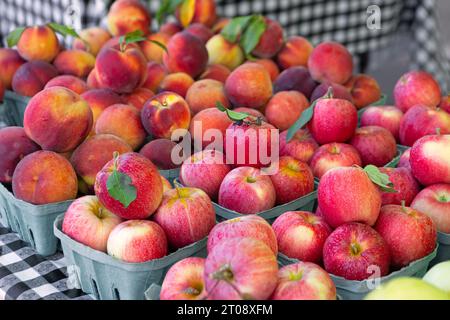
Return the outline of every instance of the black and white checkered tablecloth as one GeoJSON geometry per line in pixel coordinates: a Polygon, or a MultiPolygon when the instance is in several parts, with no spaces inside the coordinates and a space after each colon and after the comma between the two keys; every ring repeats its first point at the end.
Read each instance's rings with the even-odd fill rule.
{"type": "Polygon", "coordinates": [[[82,300],[88,300],[92,298],[78,289],[69,289],[67,281],[67,273],[65,265],[65,259],[61,253],[45,258],[39,255],[23,241],[16,234],[5,228],[0,223],[0,300],[36,300],[40,299],[51,300],[65,300],[69,299],[82,300]]]}

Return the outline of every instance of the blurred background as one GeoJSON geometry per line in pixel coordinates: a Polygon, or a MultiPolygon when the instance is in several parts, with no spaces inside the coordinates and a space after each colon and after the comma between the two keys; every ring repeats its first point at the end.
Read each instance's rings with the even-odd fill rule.
{"type": "MultiPolygon", "coordinates": [[[[402,74],[411,69],[421,69],[432,73],[440,83],[444,92],[448,91],[450,83],[450,65],[449,61],[450,51],[450,1],[444,0],[294,0],[217,0],[217,11],[222,16],[231,17],[253,13],[261,13],[279,21],[285,27],[286,36],[299,35],[306,37],[315,45],[325,40],[333,40],[343,43],[355,56],[355,68],[373,75],[379,82],[384,92],[390,94],[395,83],[402,74]]],[[[6,35],[17,26],[34,25],[52,21],[69,25],[79,30],[83,27],[102,24],[109,7],[113,1],[103,0],[0,0],[0,39],[4,45],[6,35]]],[[[148,5],[153,14],[163,1],[157,0],[142,1],[148,5]]]]}

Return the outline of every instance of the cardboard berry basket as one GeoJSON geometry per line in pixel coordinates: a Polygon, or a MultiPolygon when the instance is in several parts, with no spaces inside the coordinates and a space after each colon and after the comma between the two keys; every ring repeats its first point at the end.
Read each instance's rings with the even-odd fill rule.
{"type": "Polygon", "coordinates": [[[161,284],[169,268],[177,262],[185,258],[195,256],[202,257],[206,257],[206,248],[207,238],[177,250],[162,258],[142,263],[129,263],[121,261],[105,253],[93,249],[73,240],[62,232],[62,227],[63,215],[59,215],[54,222],[53,231],[57,238],[60,239],[64,255],[67,260],[69,273],[69,277],[75,277],[85,293],[92,294],[96,299],[107,300],[145,300],[144,294],[151,284],[161,284]]]}
{"type": "Polygon", "coordinates": [[[18,234],[21,239],[26,242],[41,255],[46,256],[52,255],[57,251],[58,245],[58,240],[53,233],[53,223],[56,217],[62,213],[65,213],[73,201],[72,200],[44,205],[35,205],[18,199],[2,184],[0,184],[0,223],[18,234]]]}
{"type": "Polygon", "coordinates": [[[430,264],[430,268],[436,264],[446,261],[450,261],[450,234],[442,233],[443,232],[438,232],[438,238],[439,248],[438,248],[436,257],[432,260],[430,264]]]}
{"type": "MultiPolygon", "coordinates": [[[[331,274],[329,274],[335,285],[337,290],[337,294],[344,300],[361,300],[378,285],[398,277],[415,277],[422,278],[429,268],[431,262],[436,256],[439,249],[439,244],[437,244],[434,251],[421,259],[411,262],[409,265],[380,278],[378,282],[377,279],[369,279],[360,281],[354,280],[348,280],[342,277],[331,274]]],[[[299,261],[296,259],[290,258],[280,253],[278,255],[278,261],[280,265],[288,265],[299,261]]]]}
{"type": "Polygon", "coordinates": [[[23,126],[24,113],[27,105],[30,99],[29,97],[22,96],[12,91],[6,90],[4,97],[4,103],[3,107],[5,108],[5,113],[7,124],[11,126],[23,126]]]}

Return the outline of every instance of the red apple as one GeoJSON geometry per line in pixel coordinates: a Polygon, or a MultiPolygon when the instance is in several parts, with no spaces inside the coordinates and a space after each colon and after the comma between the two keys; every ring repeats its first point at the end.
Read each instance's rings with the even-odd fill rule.
{"type": "Polygon", "coordinates": [[[205,260],[204,258],[194,257],[189,257],[175,263],[169,270],[166,275],[162,284],[160,295],[160,300],[203,300],[207,298],[207,294],[203,277],[205,260]]]}
{"type": "Polygon", "coordinates": [[[379,218],[375,226],[375,228],[381,235],[388,245],[391,253],[391,257],[392,267],[399,268],[406,266],[412,262],[428,255],[435,249],[437,235],[436,228],[431,218],[421,212],[408,207],[396,205],[386,205],[381,208],[379,218]]]}
{"type": "Polygon", "coordinates": [[[389,180],[392,182],[393,186],[392,186],[396,191],[395,193],[391,192],[384,192],[380,191],[382,196],[382,205],[393,204],[400,205],[405,200],[405,205],[409,206],[414,198],[418,194],[420,190],[420,186],[414,177],[409,169],[405,168],[379,168],[380,172],[387,174],[389,176],[389,180]]]}
{"type": "Polygon", "coordinates": [[[450,134],[450,114],[440,109],[433,109],[423,105],[416,105],[408,110],[405,114],[400,125],[400,141],[402,145],[411,146],[419,139],[424,136],[436,134],[437,129],[439,128],[441,134],[450,134]]]}
{"type": "MultiPolygon", "coordinates": [[[[162,199],[163,189],[162,183],[159,172],[152,162],[143,156],[137,153],[126,153],[120,155],[115,159],[109,161],[97,175],[94,187],[95,193],[100,201],[108,210],[125,219],[145,219],[152,215],[158,207],[162,199]],[[136,197],[128,206],[116,199],[117,195],[113,196],[108,189],[108,181],[114,172],[127,176],[131,181],[131,186],[136,190],[136,197]]],[[[116,188],[119,194],[123,192],[122,188],[116,188]]],[[[128,185],[124,183],[121,185],[128,185]]]]}
{"type": "Polygon", "coordinates": [[[397,165],[398,168],[402,168],[403,167],[409,169],[411,172],[410,158],[410,154],[411,148],[408,148],[408,149],[404,151],[400,157],[399,161],[397,165]]]}
{"type": "Polygon", "coordinates": [[[307,262],[299,262],[294,264],[288,265],[281,268],[278,273],[278,284],[270,299],[272,300],[336,300],[336,288],[328,273],[319,266],[313,263],[307,262]]]}
{"type": "Polygon", "coordinates": [[[216,200],[218,195],[219,189],[222,182],[225,177],[231,169],[230,166],[225,163],[225,157],[221,152],[214,150],[205,150],[194,154],[183,162],[180,171],[180,179],[183,185],[200,189],[207,193],[212,200],[216,200]]]}
{"type": "Polygon", "coordinates": [[[167,236],[170,247],[177,249],[191,244],[200,240],[207,236],[215,224],[215,212],[210,199],[204,191],[194,188],[177,188],[166,191],[161,204],[153,218],[163,229],[167,236]]]}
{"type": "Polygon", "coordinates": [[[384,128],[390,131],[397,141],[399,140],[399,135],[400,123],[403,116],[403,112],[398,108],[394,106],[368,106],[364,111],[361,118],[360,126],[379,126],[384,128]]]}
{"type": "Polygon", "coordinates": [[[310,133],[306,130],[301,129],[296,132],[292,139],[288,143],[286,140],[287,135],[287,131],[282,132],[279,137],[280,156],[290,156],[295,158],[303,162],[308,163],[311,159],[318,146],[317,142],[313,139],[310,133]]]}
{"type": "Polygon", "coordinates": [[[394,92],[395,105],[404,112],[415,105],[420,104],[430,107],[435,107],[440,103],[441,97],[441,93],[439,85],[433,77],[433,76],[423,71],[410,71],[402,76],[395,85],[394,92]]]}
{"type": "Polygon", "coordinates": [[[340,167],[329,170],[321,179],[318,189],[318,202],[323,216],[325,220],[331,227],[335,228],[343,224],[350,222],[359,222],[367,224],[371,226],[374,225],[377,219],[381,205],[381,196],[378,189],[369,178],[365,171],[360,168],[352,167],[340,167]]]}
{"type": "Polygon", "coordinates": [[[411,149],[410,158],[411,170],[416,179],[422,184],[426,186],[441,183],[450,183],[450,135],[429,135],[431,136],[426,136],[418,140],[411,149]]]}
{"type": "Polygon", "coordinates": [[[355,134],[350,143],[351,145],[357,149],[361,157],[363,166],[370,164],[380,167],[385,165],[395,157],[397,153],[397,147],[395,139],[391,132],[382,127],[374,126],[368,126],[356,129],[355,134]]]}
{"type": "Polygon", "coordinates": [[[78,242],[79,242],[96,250],[106,252],[108,238],[111,232],[116,226],[122,222],[121,218],[115,215],[102,206],[102,205],[95,196],[85,196],[75,200],[66,211],[62,226],[62,231],[67,235],[78,242]]]}
{"type": "Polygon", "coordinates": [[[310,164],[313,171],[314,176],[320,179],[326,172],[333,168],[338,167],[348,167],[356,165],[361,166],[362,164],[360,156],[358,151],[352,146],[348,144],[340,143],[330,143],[321,146],[317,149],[312,158],[310,164]]]}
{"type": "Polygon", "coordinates": [[[278,165],[278,171],[270,176],[276,193],[276,203],[279,205],[287,203],[304,196],[314,191],[314,177],[310,168],[307,164],[289,156],[284,156],[279,158],[278,165]]]}
{"type": "Polygon", "coordinates": [[[167,240],[163,230],[157,223],[146,220],[130,220],[121,223],[114,228],[110,234],[107,243],[107,250],[108,254],[122,261],[136,263],[144,262],[164,257],[168,251],[167,240]]]}
{"type": "Polygon", "coordinates": [[[411,208],[424,213],[432,219],[435,224],[438,231],[443,233],[450,234],[450,184],[435,184],[424,189],[418,193],[411,204],[411,208]]]}
{"type": "Polygon", "coordinates": [[[263,242],[270,247],[274,254],[278,253],[277,239],[273,229],[267,221],[260,217],[255,215],[249,215],[224,221],[216,225],[211,231],[208,237],[208,241],[207,246],[208,252],[211,252],[218,243],[227,239],[240,238],[252,238],[263,242]]]}
{"type": "Polygon", "coordinates": [[[338,99],[324,99],[326,98],[317,101],[312,118],[308,124],[308,128],[316,141],[320,144],[324,144],[334,142],[345,142],[351,139],[355,132],[357,125],[357,111],[353,104],[346,100],[338,99]]]}
{"type": "Polygon", "coordinates": [[[262,175],[259,169],[248,167],[239,167],[229,172],[222,182],[219,191],[218,201],[219,205],[242,214],[255,214],[265,210],[269,210],[275,205],[276,197],[275,189],[269,176],[265,175],[262,175]]]}
{"type": "Polygon", "coordinates": [[[240,299],[253,300],[264,300],[269,298],[277,285],[278,267],[276,257],[271,249],[261,241],[250,238],[235,238],[233,239],[226,239],[215,246],[206,259],[204,276],[207,290],[210,299],[217,300],[236,300],[240,299]]]}
{"type": "Polygon", "coordinates": [[[304,261],[318,263],[322,261],[322,252],[325,241],[332,231],[323,219],[309,212],[301,211],[290,211],[283,214],[276,219],[272,226],[277,238],[280,252],[289,257],[304,261]]]}
{"type": "Polygon", "coordinates": [[[368,278],[373,275],[373,266],[379,267],[379,276],[388,275],[390,262],[390,254],[388,245],[381,235],[369,226],[359,223],[348,223],[341,226],[334,230],[324,244],[323,255],[325,270],[332,274],[342,277],[348,280],[363,280],[368,278]]]}

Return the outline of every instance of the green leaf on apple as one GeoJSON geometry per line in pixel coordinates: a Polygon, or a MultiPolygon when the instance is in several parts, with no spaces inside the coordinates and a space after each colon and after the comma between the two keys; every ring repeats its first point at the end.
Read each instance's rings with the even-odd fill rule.
{"type": "Polygon", "coordinates": [[[118,201],[126,208],[136,199],[137,195],[137,191],[136,187],[132,183],[131,178],[126,174],[118,171],[117,166],[118,153],[114,152],[114,160],[113,171],[109,177],[106,184],[109,195],[114,199],[118,201]]]}
{"type": "Polygon", "coordinates": [[[179,5],[185,1],[186,0],[163,0],[157,12],[156,13],[156,19],[158,23],[159,27],[161,25],[165,17],[174,13],[176,9],[179,5]]]}
{"type": "Polygon", "coordinates": [[[26,27],[21,27],[17,28],[11,32],[9,34],[7,37],[7,43],[10,48],[15,46],[18,43],[23,32],[25,31],[26,27]]]}
{"type": "Polygon", "coordinates": [[[387,95],[383,93],[382,92],[380,99],[375,102],[369,105],[372,106],[382,106],[386,105],[387,97],[387,95]]]}
{"type": "Polygon", "coordinates": [[[250,54],[255,48],[258,44],[260,40],[261,36],[262,36],[266,29],[266,23],[264,17],[260,15],[255,15],[251,17],[251,18],[240,39],[240,45],[244,51],[246,55],[250,55],[250,54]]]}
{"type": "Polygon", "coordinates": [[[247,26],[250,22],[253,16],[251,15],[247,15],[249,16],[244,16],[236,17],[230,20],[230,22],[222,29],[221,34],[226,40],[232,43],[236,43],[239,38],[239,36],[243,33],[247,26]]]}
{"type": "Polygon", "coordinates": [[[250,116],[249,115],[249,114],[241,112],[237,112],[226,108],[221,102],[216,102],[216,107],[221,111],[226,113],[229,118],[233,121],[242,121],[250,116]]]}
{"type": "Polygon", "coordinates": [[[376,166],[372,165],[367,165],[364,169],[364,170],[372,182],[378,186],[381,190],[382,191],[388,193],[398,193],[396,192],[398,191],[393,188],[393,183],[389,180],[389,176],[386,174],[381,172],[376,166]]]}

